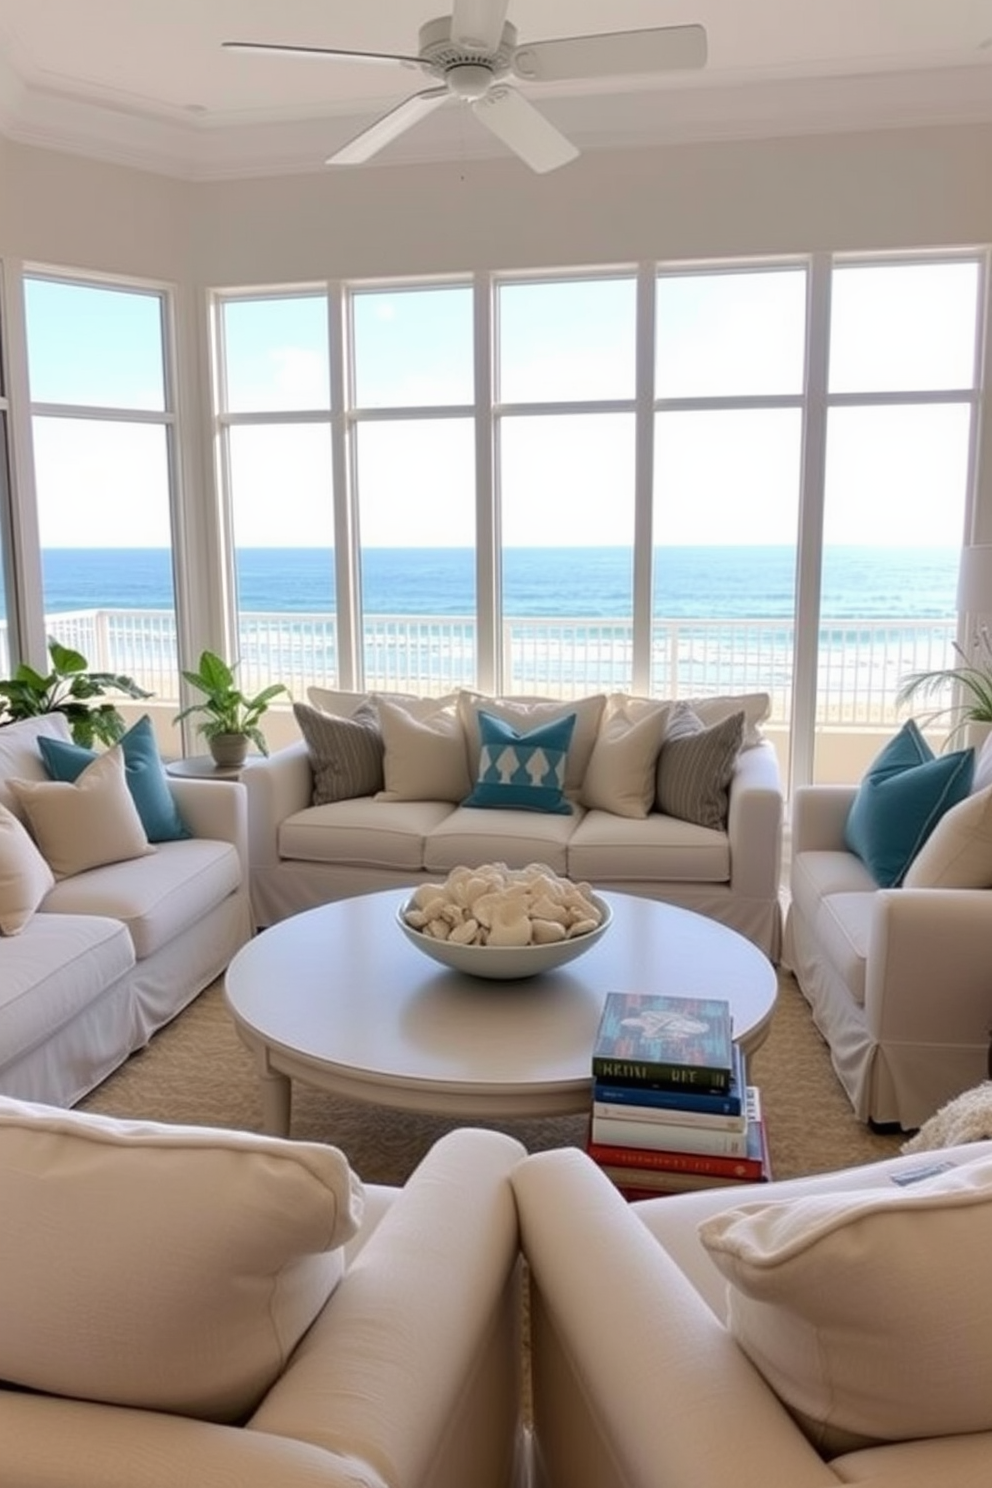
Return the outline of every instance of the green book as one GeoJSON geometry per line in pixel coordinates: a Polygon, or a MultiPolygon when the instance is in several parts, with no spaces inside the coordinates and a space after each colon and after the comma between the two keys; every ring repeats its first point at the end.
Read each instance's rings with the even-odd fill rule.
{"type": "Polygon", "coordinates": [[[729,1089],[733,1073],[733,1050],[731,1014],[729,1000],[612,992],[607,994],[593,1049],[592,1072],[595,1080],[650,1087],[723,1092],[729,1089]]]}

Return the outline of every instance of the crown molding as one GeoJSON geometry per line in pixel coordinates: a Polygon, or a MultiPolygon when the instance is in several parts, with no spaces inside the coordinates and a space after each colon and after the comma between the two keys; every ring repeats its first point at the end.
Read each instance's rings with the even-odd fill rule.
{"type": "MultiPolygon", "coordinates": [[[[714,77],[687,87],[539,98],[539,108],[583,150],[659,147],[697,143],[992,122],[992,95],[987,68],[973,67],[797,78],[755,77],[731,85],[714,77]]],[[[234,122],[183,112],[167,117],[25,85],[0,54],[0,133],[10,141],[193,181],[211,181],[319,171],[327,155],[376,117],[376,111],[345,115],[338,108],[303,120],[270,119],[234,122]]],[[[363,168],[505,158],[507,151],[480,126],[464,127],[454,103],[428,117],[363,168]]]]}

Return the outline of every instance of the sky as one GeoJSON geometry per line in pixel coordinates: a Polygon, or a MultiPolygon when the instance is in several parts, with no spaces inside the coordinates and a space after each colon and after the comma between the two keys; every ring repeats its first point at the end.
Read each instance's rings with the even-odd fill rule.
{"type": "MultiPolygon", "coordinates": [[[[793,544],[796,539],[802,432],[797,408],[665,412],[656,415],[655,544],[793,544]]],[[[832,544],[955,546],[962,538],[969,414],[963,405],[833,408],[829,417],[825,542],[832,544]]],[[[655,377],[659,397],[799,395],[803,378],[806,284],[801,270],[785,269],[744,275],[688,273],[659,279],[655,377]]],[[[978,273],[971,263],[840,269],[834,275],[829,389],[837,394],[959,389],[973,382],[978,273]]],[[[502,536],[505,546],[633,544],[634,422],[632,412],[505,416],[497,458],[503,491],[502,536]]],[[[635,281],[620,277],[569,282],[506,283],[498,293],[496,384],[503,403],[634,398],[635,281]]],[[[34,425],[42,546],[168,546],[169,538],[166,443],[162,424],[39,417],[34,425]]],[[[165,409],[160,297],[32,279],[26,287],[32,401],[154,413],[165,409]]],[[[472,420],[462,416],[360,424],[357,468],[361,543],[368,546],[473,546],[475,518],[472,420]]],[[[467,285],[368,291],[354,300],[355,400],[358,407],[468,408],[473,390],[473,296],[467,285]]],[[[240,546],[327,546],[332,542],[330,445],[325,423],[233,429],[232,440],[236,542],[240,546]]],[[[308,293],[287,299],[231,301],[223,312],[229,409],[239,413],[325,410],[330,402],[326,302],[308,293]]]]}

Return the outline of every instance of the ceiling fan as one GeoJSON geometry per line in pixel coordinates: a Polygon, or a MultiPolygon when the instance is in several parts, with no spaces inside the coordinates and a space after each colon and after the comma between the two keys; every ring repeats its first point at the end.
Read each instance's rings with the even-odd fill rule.
{"type": "Polygon", "coordinates": [[[225,40],[221,45],[234,51],[370,63],[419,69],[434,85],[405,99],[329,157],[326,164],[360,165],[453,96],[469,104],[480,122],[539,174],[555,169],[575,158],[579,151],[521,92],[506,82],[545,83],[636,75],[702,67],[706,60],[706,32],[701,25],[687,25],[555,39],[518,45],[516,27],[505,19],[510,0],[454,0],[453,14],[426,22],[420,29],[417,54],[367,52],[324,47],[225,40]]]}

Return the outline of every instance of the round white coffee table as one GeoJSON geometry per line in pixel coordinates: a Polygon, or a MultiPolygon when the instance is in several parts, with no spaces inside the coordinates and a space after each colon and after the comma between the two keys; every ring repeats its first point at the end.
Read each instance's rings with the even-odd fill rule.
{"type": "Polygon", "coordinates": [[[735,1038],[747,1053],[757,1048],[767,1033],[776,1000],[777,976],[768,959],[749,940],[708,917],[646,899],[609,892],[615,919],[607,935],[586,954],[555,973],[518,982],[479,980],[439,966],[412,946],[395,923],[396,910],[410,895],[409,887],[342,900],[294,916],[260,933],[235,955],[226,973],[226,998],[240,1035],[255,1055],[263,1083],[263,1120],[268,1133],[289,1134],[292,1078],[344,1097],[391,1107],[483,1120],[583,1112],[590,1103],[592,1046],[606,993],[611,990],[728,998],[735,1038]]]}

